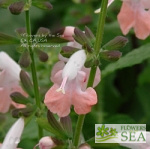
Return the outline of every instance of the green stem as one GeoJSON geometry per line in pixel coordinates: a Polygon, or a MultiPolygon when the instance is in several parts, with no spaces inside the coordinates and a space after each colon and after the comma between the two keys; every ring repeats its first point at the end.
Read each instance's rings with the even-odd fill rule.
{"type": "Polygon", "coordinates": [[[29,11],[26,11],[26,28],[28,36],[27,38],[28,42],[29,51],[31,59],[31,69],[33,82],[34,86],[34,90],[36,103],[39,108],[41,108],[40,100],[39,96],[40,98],[39,94],[38,83],[36,71],[35,65],[34,54],[32,48],[32,42],[31,42],[32,40],[30,34],[31,36],[31,32],[30,19],[30,15],[29,11]]]}
{"type": "MultiPolygon", "coordinates": [[[[105,20],[107,11],[107,8],[108,0],[102,0],[101,11],[101,12],[99,16],[98,26],[97,28],[96,41],[94,47],[96,56],[97,55],[99,55],[100,47],[101,47],[102,39],[104,31],[105,20]]],[[[80,135],[82,131],[82,128],[84,123],[85,115],[79,115],[75,131],[74,140],[73,139],[73,144],[75,148],[78,148],[79,143],[80,139],[80,135]]],[[[94,80],[96,73],[96,71],[97,67],[95,66],[94,65],[91,69],[89,78],[87,87],[93,86],[94,80]]]]}
{"type": "MultiPolygon", "coordinates": [[[[35,98],[37,107],[40,109],[41,108],[41,104],[39,92],[37,75],[36,70],[35,64],[34,55],[32,47],[32,39],[30,35],[31,35],[31,29],[30,18],[30,14],[29,10],[25,12],[26,20],[26,28],[28,36],[27,38],[28,48],[30,54],[31,62],[31,70],[33,83],[34,89],[35,98]]],[[[43,135],[43,131],[41,127],[39,126],[38,125],[39,133],[39,137],[40,139],[43,135]]]]}

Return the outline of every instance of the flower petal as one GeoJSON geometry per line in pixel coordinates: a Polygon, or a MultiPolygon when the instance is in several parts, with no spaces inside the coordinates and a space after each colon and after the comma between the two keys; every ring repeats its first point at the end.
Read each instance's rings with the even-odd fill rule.
{"type": "Polygon", "coordinates": [[[62,73],[61,75],[62,71],[60,71],[64,68],[65,64],[64,62],[60,61],[56,63],[53,68],[51,74],[51,81],[54,83],[58,82],[57,83],[59,82],[60,84],[62,80],[62,75],[61,77],[62,73]]]}
{"type": "Polygon", "coordinates": [[[5,70],[7,70],[5,71],[9,74],[9,78],[8,79],[12,81],[18,81],[19,80],[19,76],[21,69],[19,65],[6,53],[4,52],[0,52],[0,69],[5,70]]]}
{"type": "Polygon", "coordinates": [[[56,113],[57,113],[59,117],[63,117],[67,116],[70,112],[71,101],[70,100],[70,93],[66,92],[66,94],[63,94],[60,92],[55,91],[60,87],[56,84],[54,84],[48,91],[45,96],[44,102],[47,107],[51,112],[56,113]]]}
{"type": "Polygon", "coordinates": [[[17,146],[20,141],[21,135],[23,131],[24,127],[24,120],[23,118],[19,118],[13,125],[8,132],[1,147],[1,149],[16,149],[17,146]]]}
{"type": "Polygon", "coordinates": [[[124,35],[126,35],[133,26],[135,22],[134,19],[134,12],[133,8],[131,8],[129,4],[127,2],[123,2],[120,12],[117,17],[118,19],[118,21],[120,25],[120,27],[124,35]]]}
{"type": "MultiPolygon", "coordinates": [[[[96,73],[93,85],[93,88],[95,88],[99,83],[101,79],[101,72],[98,66],[96,72],[96,73]]],[[[82,70],[83,71],[85,72],[87,76],[87,80],[89,79],[90,72],[91,68],[89,68],[83,67],[82,70]]],[[[86,87],[88,82],[86,81],[86,83],[83,88],[83,91],[86,87]]]]}
{"type": "Polygon", "coordinates": [[[136,15],[136,19],[135,17],[136,21],[135,26],[134,25],[134,30],[136,35],[139,39],[143,39],[143,40],[149,36],[150,34],[150,13],[144,10],[142,12],[142,10],[137,14],[136,15]]]}
{"type": "Polygon", "coordinates": [[[90,112],[91,111],[91,107],[97,103],[97,95],[94,89],[90,87],[84,92],[80,91],[79,91],[74,92],[72,96],[72,104],[74,105],[74,109],[77,114],[85,114],[90,112]]]}
{"type": "Polygon", "coordinates": [[[4,113],[8,112],[11,102],[11,98],[9,96],[9,90],[6,88],[0,88],[0,113],[4,113]]]}

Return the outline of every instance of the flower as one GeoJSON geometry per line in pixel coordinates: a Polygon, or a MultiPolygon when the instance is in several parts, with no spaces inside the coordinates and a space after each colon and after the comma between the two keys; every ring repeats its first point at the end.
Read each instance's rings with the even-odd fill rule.
{"type": "MultiPolygon", "coordinates": [[[[95,90],[91,87],[90,87],[86,89],[85,86],[87,83],[88,74],[87,72],[91,69],[84,68],[84,63],[86,59],[86,55],[84,50],[79,50],[72,55],[69,60],[66,64],[62,61],[57,62],[52,70],[51,79],[54,84],[47,92],[45,96],[44,102],[48,108],[51,112],[56,113],[61,117],[65,117],[66,116],[70,113],[70,108],[73,104],[74,108],[74,109],[77,114],[85,114],[91,111],[91,107],[97,103],[97,96],[95,90]]],[[[97,72],[98,77],[96,77],[96,81],[95,86],[100,80],[100,72],[98,69],[97,72]]]]}
{"type": "Polygon", "coordinates": [[[48,136],[44,136],[46,137],[41,138],[39,142],[34,148],[35,149],[36,149],[36,148],[38,145],[40,149],[50,149],[56,146],[56,145],[52,139],[52,138],[48,136]]]}
{"type": "Polygon", "coordinates": [[[21,93],[26,96],[28,95],[22,90],[23,89],[19,86],[19,82],[20,80],[19,75],[21,70],[20,66],[4,52],[0,52],[0,104],[0,112],[2,113],[6,113],[8,111],[11,104],[17,108],[22,108],[25,106],[21,104],[17,104],[11,100],[10,95],[12,93],[16,91],[21,93]]]}
{"type": "Polygon", "coordinates": [[[23,118],[19,118],[12,126],[8,132],[4,140],[2,146],[1,144],[1,149],[16,149],[17,146],[20,141],[21,136],[24,128],[24,120],[23,118]]]}
{"type": "Polygon", "coordinates": [[[72,35],[74,34],[74,29],[76,29],[72,26],[68,26],[66,27],[65,27],[62,38],[70,41],[74,41],[74,39],[72,35]]]}
{"type": "Polygon", "coordinates": [[[123,146],[127,147],[131,149],[150,149],[150,132],[146,132],[146,141],[147,139],[146,143],[118,143],[122,146],[123,146]]]}
{"type": "Polygon", "coordinates": [[[118,19],[120,26],[121,29],[124,35],[126,35],[128,33],[131,28],[134,28],[135,33],[137,38],[142,39],[143,39],[147,38],[150,34],[150,1],[148,0],[123,0],[123,3],[119,14],[118,15],[118,19]]]}

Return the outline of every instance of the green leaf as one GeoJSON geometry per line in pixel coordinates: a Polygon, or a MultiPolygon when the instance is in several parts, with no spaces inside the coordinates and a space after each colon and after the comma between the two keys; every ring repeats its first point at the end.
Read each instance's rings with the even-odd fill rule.
{"type": "Polygon", "coordinates": [[[19,44],[20,42],[20,40],[12,36],[6,35],[7,34],[0,33],[0,45],[6,45],[15,44],[19,44]]]}
{"type": "Polygon", "coordinates": [[[47,119],[43,118],[37,118],[37,120],[36,120],[39,125],[39,126],[48,131],[52,133],[53,134],[55,134],[53,135],[64,140],[65,138],[65,140],[69,138],[66,136],[67,135],[63,133],[58,130],[54,129],[49,123],[47,119]]]}
{"type": "Polygon", "coordinates": [[[121,69],[126,67],[130,67],[134,65],[142,63],[143,61],[149,58],[150,58],[150,44],[146,44],[146,45],[139,47],[141,48],[135,49],[129,53],[127,54],[123,57],[118,60],[118,61],[108,65],[102,72],[102,77],[104,77],[113,72],[116,70],[121,69]]]}
{"type": "Polygon", "coordinates": [[[37,0],[33,0],[32,3],[32,5],[38,8],[45,10],[49,10],[53,9],[53,7],[49,1],[47,0],[40,0],[42,1],[37,0]]]}
{"type": "Polygon", "coordinates": [[[143,119],[144,117],[145,116],[150,117],[150,111],[149,113],[150,105],[150,98],[149,100],[150,96],[150,85],[149,84],[145,84],[145,85],[140,86],[136,88],[136,92],[138,96],[137,97],[139,101],[141,106],[143,107],[141,108],[143,109],[139,108],[144,111],[145,115],[143,115],[143,119]]]}
{"type": "Polygon", "coordinates": [[[6,8],[11,4],[18,1],[19,0],[0,0],[0,7],[5,8],[6,8]]]}

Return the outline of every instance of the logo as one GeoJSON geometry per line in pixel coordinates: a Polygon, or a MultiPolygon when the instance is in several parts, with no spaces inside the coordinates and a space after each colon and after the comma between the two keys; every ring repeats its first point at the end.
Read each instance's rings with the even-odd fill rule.
{"type": "Polygon", "coordinates": [[[146,124],[95,124],[95,143],[146,143],[146,124]]]}

